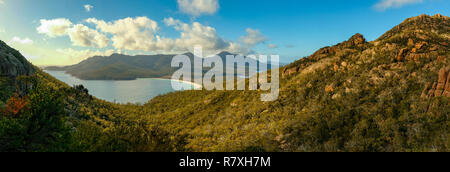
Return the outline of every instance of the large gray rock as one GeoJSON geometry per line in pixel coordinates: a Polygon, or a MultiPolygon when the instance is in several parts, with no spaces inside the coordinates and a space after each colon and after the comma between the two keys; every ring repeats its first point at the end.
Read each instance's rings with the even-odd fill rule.
{"type": "Polygon", "coordinates": [[[35,71],[32,65],[16,50],[8,46],[7,44],[0,40],[0,76],[5,77],[9,77],[14,78],[18,76],[25,75],[30,75],[34,73],[35,71]]]}

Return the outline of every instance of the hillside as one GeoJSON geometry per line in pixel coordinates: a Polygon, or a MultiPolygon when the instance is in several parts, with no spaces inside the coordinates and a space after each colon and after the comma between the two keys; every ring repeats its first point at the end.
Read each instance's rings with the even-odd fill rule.
{"type": "Polygon", "coordinates": [[[257,92],[196,92],[190,91],[170,94],[153,99],[145,106],[150,112],[147,118],[170,131],[179,134],[181,138],[186,137],[188,150],[201,151],[225,151],[254,150],[279,151],[449,151],[449,139],[448,141],[450,105],[448,94],[450,90],[448,78],[450,52],[448,47],[450,26],[449,17],[437,15],[433,16],[423,15],[408,19],[375,41],[369,43],[358,33],[347,41],[334,46],[321,49],[312,55],[282,68],[281,92],[278,101],[268,103],[260,102],[257,92]]]}
{"type": "MultiPolygon", "coordinates": [[[[449,151],[450,116],[450,55],[449,48],[450,22],[449,17],[438,15],[433,16],[424,15],[408,19],[374,41],[368,43],[362,35],[356,34],[348,40],[334,46],[322,48],[312,55],[281,68],[280,98],[273,102],[260,102],[260,91],[190,91],[176,92],[154,98],[145,105],[122,105],[105,102],[89,96],[88,91],[81,86],[71,88],[49,76],[41,71],[37,71],[38,89],[36,94],[62,94],[63,102],[55,106],[57,114],[62,113],[66,116],[66,124],[71,128],[70,139],[56,140],[61,149],[72,151],[254,151],[318,152],[349,151],[353,152],[370,151],[374,152],[449,151]],[[63,113],[57,109],[61,106],[65,107],[63,113]]],[[[5,125],[1,121],[11,119],[3,116],[0,119],[0,125],[5,125]]],[[[0,130],[0,135],[6,135],[18,140],[19,138],[6,134],[0,130]]],[[[18,150],[11,145],[8,150],[18,150]]],[[[32,103],[36,96],[29,96],[32,103]]],[[[35,105],[31,109],[40,107],[35,105]]]]}
{"type": "Polygon", "coordinates": [[[8,97],[12,96],[10,93],[16,90],[20,92],[24,91],[26,86],[25,84],[16,81],[15,78],[24,75],[32,75],[35,71],[34,67],[17,51],[13,49],[8,46],[4,42],[0,40],[0,98],[0,106],[2,101],[6,101],[8,97]]]}

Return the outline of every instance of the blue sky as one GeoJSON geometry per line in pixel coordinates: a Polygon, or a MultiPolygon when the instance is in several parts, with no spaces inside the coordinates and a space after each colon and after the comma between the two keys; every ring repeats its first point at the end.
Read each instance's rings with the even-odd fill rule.
{"type": "Polygon", "coordinates": [[[343,1],[329,0],[302,1],[297,0],[132,0],[0,0],[0,39],[21,51],[29,60],[38,65],[64,65],[76,63],[92,55],[107,55],[115,52],[129,54],[143,54],[176,53],[190,50],[196,43],[204,46],[205,51],[210,52],[227,50],[243,53],[280,54],[282,62],[290,62],[312,53],[322,47],[336,44],[347,39],[356,33],[362,33],[369,41],[375,39],[385,32],[409,17],[425,14],[433,15],[439,13],[448,16],[450,2],[446,0],[350,0],[343,1]],[[125,31],[135,29],[135,33],[125,31]],[[86,5],[91,7],[88,12],[86,5]],[[88,18],[95,19],[88,22],[88,18]]]}

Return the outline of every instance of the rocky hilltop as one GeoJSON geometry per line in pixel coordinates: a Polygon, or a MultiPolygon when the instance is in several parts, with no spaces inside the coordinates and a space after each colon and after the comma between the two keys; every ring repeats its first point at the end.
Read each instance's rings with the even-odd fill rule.
{"type": "MultiPolygon", "coordinates": [[[[346,41],[337,45],[323,48],[311,55],[283,68],[282,77],[286,78],[293,75],[315,71],[328,69],[338,73],[342,72],[344,73],[360,71],[360,75],[369,74],[370,81],[380,83],[390,77],[394,77],[404,82],[413,79],[423,84],[424,88],[421,98],[428,98],[438,96],[450,96],[448,93],[448,87],[450,87],[448,76],[449,71],[449,51],[448,53],[450,38],[450,22],[449,17],[438,14],[433,16],[423,15],[407,19],[402,23],[384,34],[376,40],[371,42],[366,42],[365,38],[360,34],[356,34],[346,41]],[[435,77],[434,81],[430,81],[429,74],[440,75],[435,77]],[[420,67],[419,71],[408,71],[408,68],[420,67]],[[418,72],[426,72],[422,75],[418,72]],[[361,68],[362,66],[371,68],[361,68]],[[406,76],[402,78],[398,76],[406,76]]],[[[331,90],[332,86],[328,86],[327,91],[331,90]]]]}
{"type": "Polygon", "coordinates": [[[6,101],[13,93],[25,94],[32,86],[21,81],[16,78],[22,76],[29,76],[35,73],[36,71],[33,65],[26,60],[18,51],[10,47],[4,42],[0,40],[0,107],[2,101],[6,101]]]}
{"type": "Polygon", "coordinates": [[[16,50],[10,47],[4,42],[0,40],[0,76],[7,77],[12,77],[14,78],[18,76],[25,75],[31,75],[35,71],[33,66],[16,50]]]}
{"type": "MultiPolygon", "coordinates": [[[[319,61],[331,55],[342,56],[346,54],[358,51],[360,49],[366,49],[369,45],[366,40],[362,35],[358,33],[353,36],[348,40],[334,46],[321,48],[321,49],[317,51],[312,55],[306,58],[301,59],[289,65],[288,65],[283,69],[282,76],[283,77],[289,76],[295,74],[304,69],[305,69],[314,63],[319,61]]],[[[334,67],[336,68],[336,64],[334,67]]]]}

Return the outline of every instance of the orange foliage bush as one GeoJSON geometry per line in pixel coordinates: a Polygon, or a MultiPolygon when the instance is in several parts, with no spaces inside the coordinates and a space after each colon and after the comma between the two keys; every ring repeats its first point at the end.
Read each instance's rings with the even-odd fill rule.
{"type": "Polygon", "coordinates": [[[3,111],[4,111],[5,114],[11,115],[15,116],[19,114],[21,110],[25,109],[28,103],[28,99],[27,101],[26,97],[19,97],[17,94],[15,95],[9,99],[3,111]]]}

